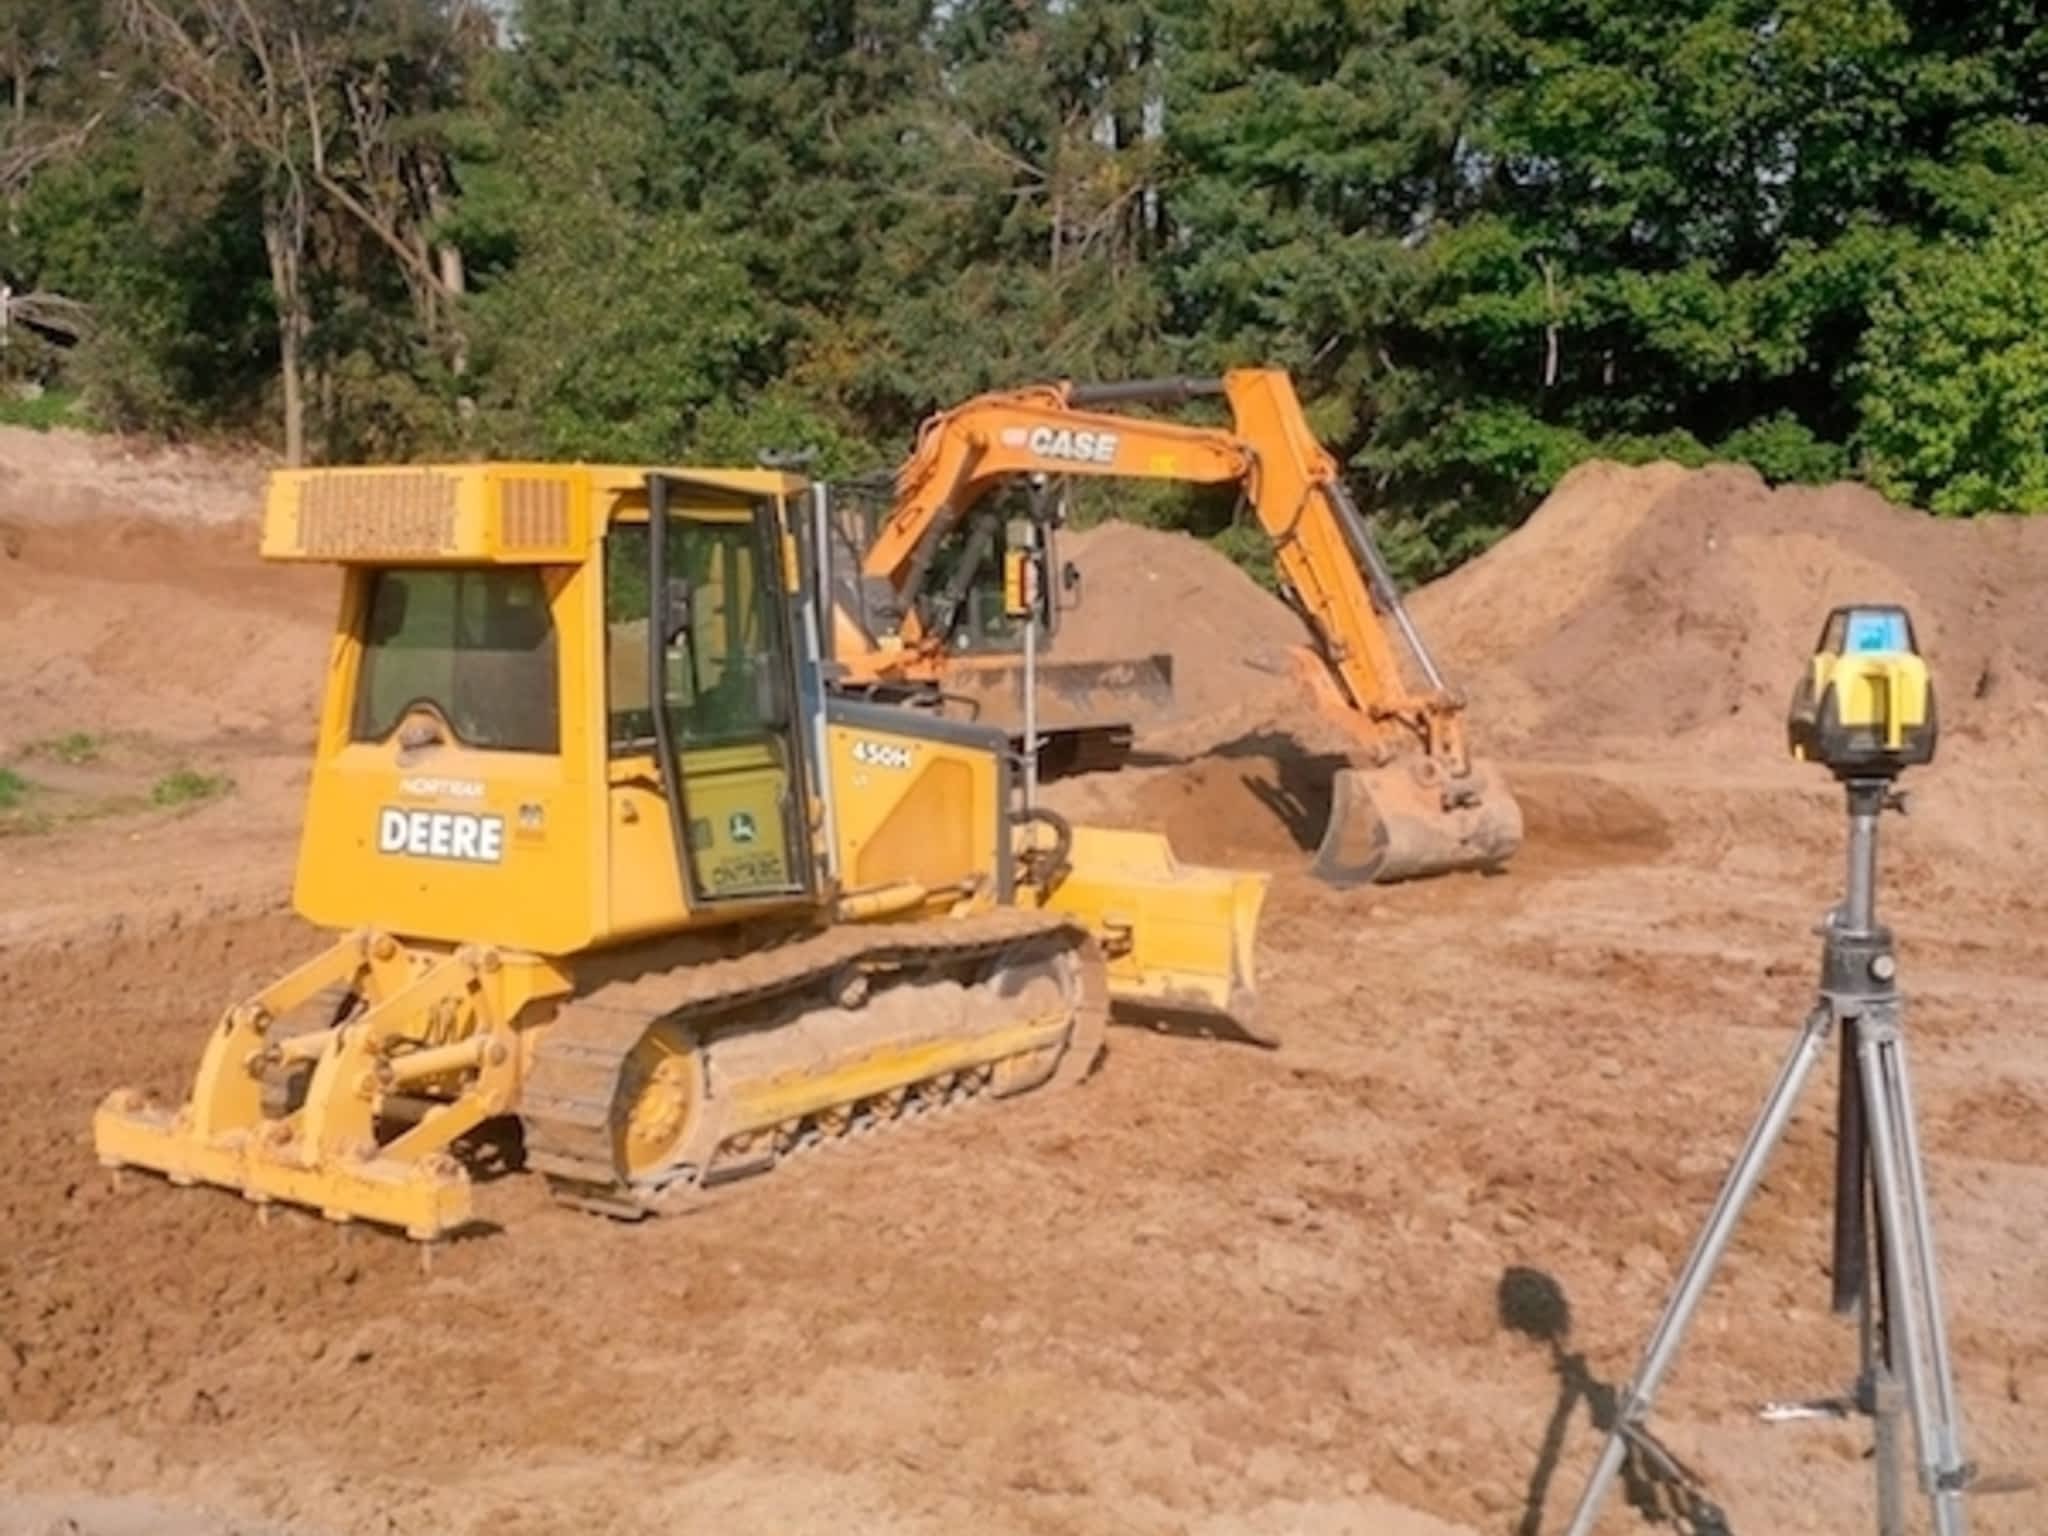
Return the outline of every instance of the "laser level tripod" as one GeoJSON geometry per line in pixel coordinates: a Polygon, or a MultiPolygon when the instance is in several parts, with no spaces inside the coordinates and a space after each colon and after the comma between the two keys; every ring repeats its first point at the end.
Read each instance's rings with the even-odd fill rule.
{"type": "Polygon", "coordinates": [[[1932,760],[1937,730],[1933,692],[1903,609],[1856,606],[1831,612],[1810,667],[1794,694],[1787,731],[1794,756],[1826,765],[1844,787],[1849,815],[1845,899],[1825,918],[1818,996],[1722,1188],[1630,1382],[1620,1395],[1613,1425],[1568,1529],[1568,1536],[1589,1536],[1609,1487],[1632,1447],[1660,1454],[1646,1427],[1652,1401],[1815,1066],[1838,1027],[1841,1039],[1833,1264],[1834,1308],[1860,1314],[1861,1370],[1848,1401],[1767,1409],[1775,1417],[1860,1411],[1875,1423],[1878,1528],[1882,1536],[1905,1536],[1898,1433],[1901,1395],[1912,1419],[1920,1487],[1930,1501],[1937,1536],[1964,1536],[1964,1493],[1974,1470],[1965,1464],[1907,1056],[1892,934],[1875,919],[1878,823],[1883,811],[1902,808],[1894,783],[1903,768],[1932,760]]]}

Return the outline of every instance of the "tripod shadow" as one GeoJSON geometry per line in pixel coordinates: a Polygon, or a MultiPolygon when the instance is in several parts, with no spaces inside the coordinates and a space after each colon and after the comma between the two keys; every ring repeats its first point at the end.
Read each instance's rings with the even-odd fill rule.
{"type": "MultiPolygon", "coordinates": [[[[1503,1272],[1497,1291],[1498,1314],[1504,1326],[1548,1347],[1559,1390],[1530,1479],[1515,1536],[1540,1536],[1545,1507],[1571,1419],[1582,1403],[1602,1439],[1614,1429],[1621,1389],[1594,1377],[1584,1355],[1567,1349],[1571,1323],[1568,1300],[1555,1278],[1539,1270],[1513,1265],[1503,1272]]],[[[1700,1478],[1640,1428],[1628,1444],[1620,1475],[1626,1502],[1651,1525],[1667,1524],[1688,1536],[1735,1536],[1722,1510],[1705,1496],[1700,1478]]]]}

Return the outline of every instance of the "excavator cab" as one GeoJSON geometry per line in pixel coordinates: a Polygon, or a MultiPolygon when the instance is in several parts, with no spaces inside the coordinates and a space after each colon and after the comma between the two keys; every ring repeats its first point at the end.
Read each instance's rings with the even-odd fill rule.
{"type": "MultiPolygon", "coordinates": [[[[1079,568],[1060,557],[1059,534],[1067,520],[1065,477],[1020,473],[1005,478],[934,542],[927,576],[912,599],[918,633],[942,638],[943,662],[880,683],[879,693],[919,696],[928,707],[1003,730],[1018,753],[1035,749],[1041,778],[1114,768],[1127,761],[1138,726],[1170,717],[1174,704],[1173,656],[1163,651],[1137,656],[1097,657],[1048,653],[1058,642],[1063,617],[1087,601],[1079,568]],[[1009,592],[1007,573],[1021,557],[1045,574],[1045,586],[1035,610],[1037,656],[1031,668],[1024,666],[1025,622],[1009,592]],[[1032,694],[1036,749],[1025,743],[1026,693],[1032,694]]],[[[872,651],[873,635],[895,633],[905,617],[885,601],[882,612],[865,612],[861,624],[836,626],[857,668],[872,651]]],[[[887,508],[869,506],[861,530],[861,549],[875,541],[887,508]]],[[[857,566],[857,550],[832,552],[857,566]]]]}

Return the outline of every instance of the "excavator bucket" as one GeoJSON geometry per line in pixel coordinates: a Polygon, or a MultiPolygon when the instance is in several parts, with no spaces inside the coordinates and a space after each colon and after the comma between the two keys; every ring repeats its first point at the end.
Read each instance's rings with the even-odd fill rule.
{"type": "Polygon", "coordinates": [[[1475,760],[1462,778],[1449,775],[1438,762],[1418,755],[1405,756],[1384,767],[1347,767],[1334,774],[1329,821],[1311,872],[1334,886],[1390,883],[1457,871],[1491,871],[1504,865],[1521,844],[1523,828],[1520,808],[1497,771],[1475,760]]]}
{"type": "Polygon", "coordinates": [[[1180,863],[1163,835],[1082,826],[1073,828],[1067,871],[1046,902],[1047,908],[1080,918],[1104,945],[1111,999],[1146,1010],[1218,1018],[1255,1043],[1276,1045],[1279,1038],[1261,1025],[1256,1008],[1255,937],[1269,879],[1265,874],[1180,863]]]}

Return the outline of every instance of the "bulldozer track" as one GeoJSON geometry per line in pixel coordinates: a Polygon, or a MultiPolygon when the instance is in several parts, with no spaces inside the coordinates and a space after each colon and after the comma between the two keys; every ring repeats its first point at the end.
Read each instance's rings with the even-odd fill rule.
{"type": "MultiPolygon", "coordinates": [[[[834,983],[854,968],[867,972],[957,965],[995,956],[1031,940],[1070,935],[1083,960],[1076,1018],[1052,1080],[1070,1081],[1086,1074],[1099,1050],[1109,1014],[1106,977],[1092,938],[1069,918],[1013,907],[965,919],[835,928],[740,956],[615,982],[565,1005],[538,1038],[519,1101],[528,1167],[543,1174],[557,1203],[629,1220],[678,1206],[705,1183],[710,1160],[674,1178],[637,1183],[621,1165],[617,1118],[628,1057],[656,1023],[711,1024],[721,1016],[834,983]]],[[[857,1122],[846,1114],[832,1140],[849,1134],[857,1122]]],[[[953,1085],[957,1093],[973,1092],[985,1078],[953,1085]]]]}

